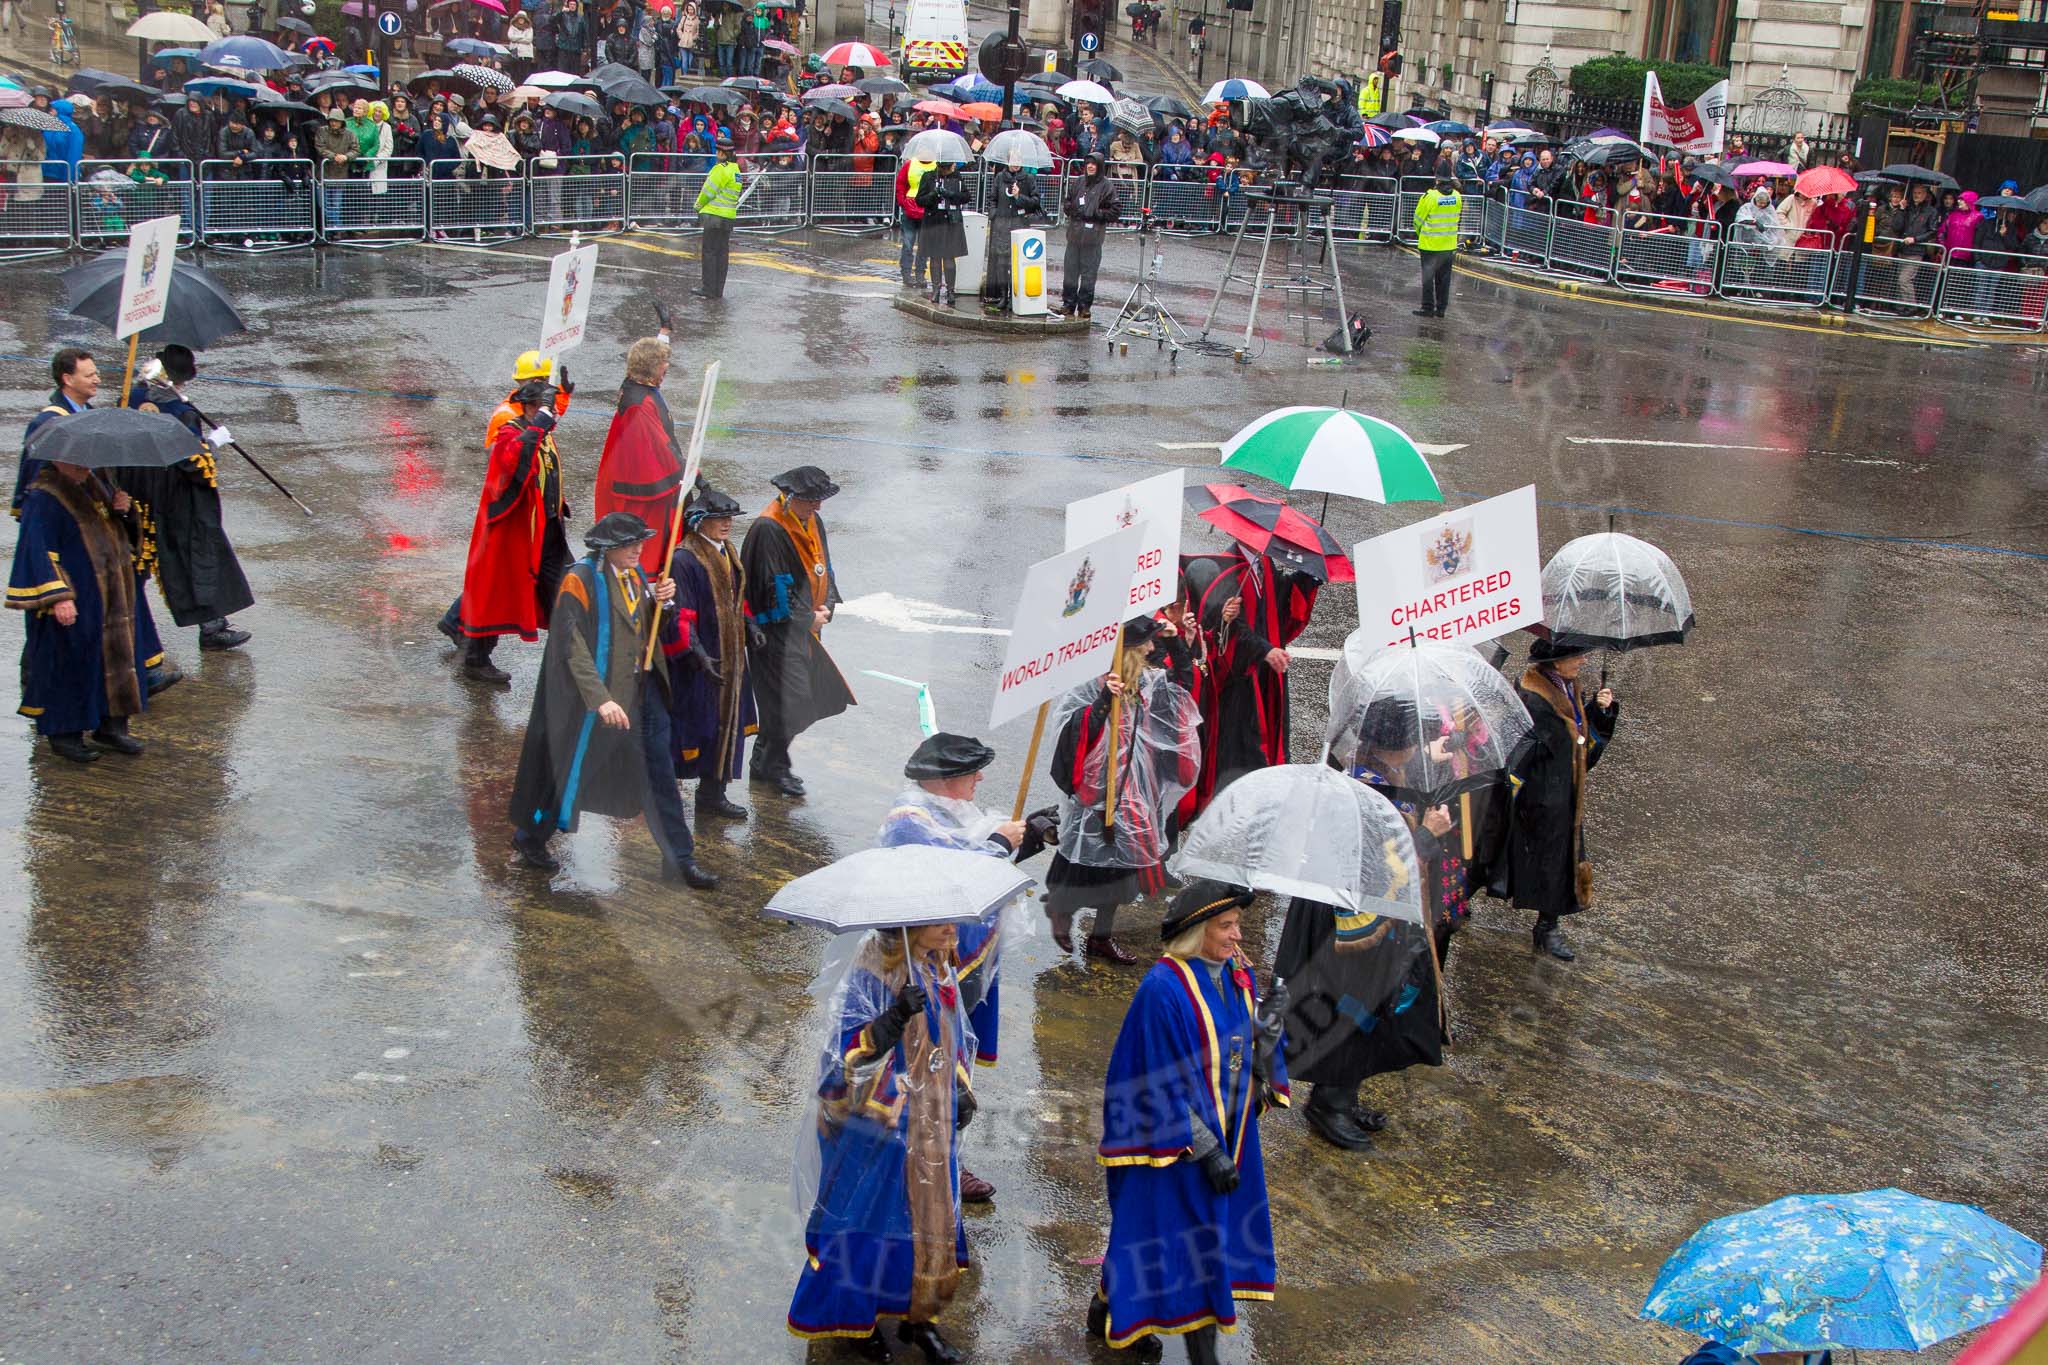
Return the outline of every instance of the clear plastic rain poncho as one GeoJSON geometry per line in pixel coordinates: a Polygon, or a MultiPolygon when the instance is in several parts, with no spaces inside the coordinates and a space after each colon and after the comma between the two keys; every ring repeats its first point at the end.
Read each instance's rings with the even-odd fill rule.
{"type": "Polygon", "coordinates": [[[1418,924],[1422,922],[1421,886],[1413,837],[1399,811],[1377,791],[1322,764],[1287,764],[1252,770],[1221,790],[1186,834],[1171,869],[1182,878],[1204,877],[1331,905],[1339,909],[1339,942],[1351,931],[1370,932],[1367,922],[1377,915],[1418,924]]]}
{"type": "Polygon", "coordinates": [[[1510,682],[1470,648],[1455,644],[1431,642],[1382,646],[1362,629],[1348,637],[1331,677],[1328,739],[1329,753],[1350,771],[1368,751],[1395,753],[1412,750],[1414,755],[1400,767],[1406,784],[1400,795],[1423,806],[1483,785],[1507,766],[1511,754],[1533,726],[1529,714],[1510,682]]]}
{"type": "Polygon", "coordinates": [[[904,940],[919,935],[915,927],[840,934],[829,945],[811,986],[814,1089],[796,1135],[792,1195],[812,1262],[791,1310],[830,1303],[852,1312],[858,1299],[911,1302],[912,1316],[929,1320],[951,1295],[964,1245],[957,1194],[956,1105],[969,1082],[976,1043],[947,961],[917,960],[907,970],[904,940]],[[894,1047],[875,1046],[874,1023],[890,1012],[912,971],[927,997],[926,1009],[909,1020],[894,1047]],[[901,1269],[903,1284],[884,1283],[893,1269],[901,1269]]]}
{"type": "Polygon", "coordinates": [[[1115,711],[1118,717],[1116,820],[1106,829],[1103,820],[1109,745],[1107,710],[1097,718],[1085,712],[1107,692],[1099,679],[1075,688],[1058,701],[1053,718],[1057,765],[1065,758],[1077,767],[1072,773],[1056,773],[1062,790],[1058,852],[1071,863],[1091,867],[1144,868],[1161,864],[1167,849],[1167,824],[1182,796],[1194,786],[1200,769],[1199,712],[1190,694],[1159,669],[1147,667],[1139,677],[1135,697],[1127,691],[1115,711]],[[1070,750],[1066,742],[1070,723],[1083,727],[1070,750]]]}
{"type": "Polygon", "coordinates": [[[1669,556],[1653,545],[1623,533],[1607,532],[1580,537],[1565,544],[1544,567],[1542,578],[1544,618],[1554,640],[1563,645],[1620,651],[1684,642],[1695,622],[1688,588],[1669,556]]]}

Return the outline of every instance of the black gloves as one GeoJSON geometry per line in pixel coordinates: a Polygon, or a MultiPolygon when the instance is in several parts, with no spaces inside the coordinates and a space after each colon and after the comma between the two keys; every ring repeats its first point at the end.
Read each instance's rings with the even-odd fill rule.
{"type": "Polygon", "coordinates": [[[1199,1160],[1199,1166],[1215,1194],[1229,1194],[1237,1188],[1240,1180],[1239,1170],[1230,1155],[1219,1145],[1205,1153],[1199,1160]]]}
{"type": "Polygon", "coordinates": [[[1017,851],[1013,857],[1013,862],[1022,862],[1036,855],[1056,840],[1058,832],[1058,807],[1048,807],[1026,816],[1024,834],[1017,851]]]}
{"type": "Polygon", "coordinates": [[[906,984],[892,1005],[868,1027],[877,1054],[893,1049],[900,1040],[909,1020],[923,1011],[927,1000],[925,991],[913,981],[906,984]]]}
{"type": "Polygon", "coordinates": [[[722,675],[715,661],[711,658],[700,640],[693,637],[688,647],[688,652],[700,669],[714,681],[722,683],[722,675]]]}
{"type": "Polygon", "coordinates": [[[966,1128],[978,1111],[978,1104],[970,1090],[962,1086],[956,1088],[956,1131],[966,1128]]]}
{"type": "Polygon", "coordinates": [[[566,362],[558,362],[555,372],[558,387],[561,393],[572,396],[575,391],[575,386],[569,376],[566,362]]]}
{"type": "Polygon", "coordinates": [[[526,414],[524,419],[526,430],[544,435],[554,429],[557,424],[556,416],[551,407],[541,405],[535,407],[526,414]]]}
{"type": "Polygon", "coordinates": [[[766,632],[758,625],[749,620],[746,626],[747,637],[750,647],[757,649],[765,648],[767,641],[766,632]]]}
{"type": "Polygon", "coordinates": [[[658,321],[660,332],[672,334],[671,317],[669,309],[658,297],[651,297],[652,306],[658,321]]]}
{"type": "Polygon", "coordinates": [[[1270,1087],[1274,1073],[1274,1062],[1284,1030],[1284,1021],[1289,1002],[1288,994],[1284,982],[1276,982],[1272,990],[1259,1004],[1255,1024],[1252,1070],[1255,1079],[1270,1087]]]}

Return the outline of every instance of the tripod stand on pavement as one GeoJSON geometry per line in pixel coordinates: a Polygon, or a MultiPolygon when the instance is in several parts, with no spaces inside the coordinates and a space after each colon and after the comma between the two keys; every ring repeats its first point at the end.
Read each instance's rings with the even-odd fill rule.
{"type": "Polygon", "coordinates": [[[1350,331],[1334,231],[1334,196],[1312,192],[1292,182],[1278,181],[1268,190],[1251,189],[1245,217],[1239,224],[1223,274],[1201,332],[1192,345],[1213,351],[1221,345],[1208,340],[1222,303],[1232,284],[1250,285],[1248,317],[1234,355],[1242,362],[1249,353],[1263,293],[1274,289],[1286,296],[1316,296],[1319,309],[1323,296],[1334,293],[1344,355],[1351,353],[1350,331]],[[1259,242],[1259,265],[1250,279],[1238,273],[1237,263],[1250,236],[1259,242]],[[1273,261],[1276,238],[1280,244],[1281,261],[1273,261]],[[1320,246],[1320,260],[1312,248],[1320,246]]]}
{"type": "Polygon", "coordinates": [[[1176,362],[1187,337],[1185,330],[1160,301],[1152,282],[1158,278],[1164,253],[1156,247],[1148,248],[1147,240],[1155,233],[1151,208],[1142,210],[1136,235],[1139,259],[1136,282],[1105,337],[1110,351],[1113,355],[1121,338],[1154,339],[1156,348],[1168,350],[1170,363],[1176,362]]]}

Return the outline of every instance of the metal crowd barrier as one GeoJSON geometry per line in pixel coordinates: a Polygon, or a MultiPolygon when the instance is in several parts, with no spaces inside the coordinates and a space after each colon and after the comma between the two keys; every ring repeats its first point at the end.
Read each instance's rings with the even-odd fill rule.
{"type": "Polygon", "coordinates": [[[1704,296],[1712,291],[1718,253],[1718,224],[1685,216],[1639,215],[1649,226],[1629,226],[1626,218],[1619,229],[1613,279],[1618,287],[1636,292],[1668,294],[1682,291],[1704,296]]]}
{"type": "Polygon", "coordinates": [[[1545,267],[1555,273],[1598,279],[1610,279],[1614,269],[1616,229],[1609,223],[1590,224],[1575,216],[1556,215],[1551,223],[1549,246],[1545,258],[1545,267]]]}
{"type": "Polygon", "coordinates": [[[1167,231],[1192,234],[1218,232],[1222,226],[1222,203],[1203,168],[1190,165],[1185,167],[1154,166],[1147,188],[1147,201],[1155,225],[1167,231]],[[1179,178],[1160,174],[1169,169],[1187,172],[1179,178]]]}
{"type": "Polygon", "coordinates": [[[1553,216],[1538,209],[1515,205],[1504,197],[1489,197],[1483,238],[1504,264],[1520,268],[1540,270],[1544,268],[1550,252],[1553,216]]]}
{"type": "Polygon", "coordinates": [[[104,161],[84,160],[79,163],[78,180],[73,187],[78,245],[87,249],[100,249],[127,241],[132,224],[175,214],[181,218],[178,245],[187,247],[196,241],[198,216],[191,162],[151,160],[139,181],[129,171],[141,163],[125,159],[104,161]]]}
{"type": "MultiPolygon", "coordinates": [[[[898,158],[882,155],[862,156],[835,154],[819,157],[812,163],[810,175],[810,224],[842,231],[865,232],[886,230],[895,216],[894,179],[899,166],[898,158]],[[859,161],[870,162],[868,169],[860,169],[859,161]]],[[[634,213],[639,216],[639,182],[636,174],[633,190],[634,213]]]]}
{"type": "Polygon", "coordinates": [[[1820,308],[1828,302],[1835,251],[1824,248],[1802,248],[1788,243],[1772,246],[1756,241],[1743,223],[1738,223],[1721,248],[1717,294],[1724,299],[1763,305],[1820,308]]]}
{"type": "MultiPolygon", "coordinates": [[[[629,220],[627,196],[628,175],[623,160],[616,156],[571,159],[570,165],[598,163],[609,169],[571,171],[530,177],[527,227],[534,236],[566,236],[576,231],[588,237],[620,232],[629,220]]],[[[509,235],[520,235],[515,229],[509,235]]]]}
{"type": "Polygon", "coordinates": [[[43,162],[0,162],[0,261],[12,261],[68,252],[74,240],[72,187],[69,183],[42,181],[43,162]],[[37,178],[24,184],[19,177],[27,171],[37,178]]]}
{"type": "Polygon", "coordinates": [[[1897,316],[1926,317],[1932,312],[1947,254],[1945,248],[1881,238],[1874,244],[1910,252],[1914,255],[1882,255],[1867,251],[1860,257],[1838,252],[1835,266],[1836,296],[1845,299],[1852,311],[1886,313],[1897,316]],[[1931,249],[1937,253],[1933,260],[1925,257],[1924,252],[1931,249]]]}
{"type": "Polygon", "coordinates": [[[483,175],[478,167],[465,159],[443,159],[429,163],[424,184],[427,233],[435,240],[466,239],[474,243],[515,240],[528,234],[527,176],[522,173],[483,175]]]}
{"type": "MultiPolygon", "coordinates": [[[[636,154],[629,160],[627,197],[629,218],[640,230],[664,234],[680,234],[698,231],[696,197],[705,180],[708,169],[682,169],[702,159],[694,154],[636,154]]],[[[561,178],[544,174],[533,177],[533,194],[537,212],[543,201],[558,193],[551,183],[561,178]]],[[[893,181],[890,200],[893,214],[893,181]]]]}
{"type": "MultiPolygon", "coordinates": [[[[1952,260],[1943,272],[1935,304],[1936,315],[1967,326],[2007,331],[2041,332],[2048,323],[2048,256],[1994,253],[2017,268],[1996,269],[1974,264],[1961,266],[1952,260]]],[[[1978,251],[1975,259],[1983,259],[1987,253],[1978,251]]]]}
{"type": "Polygon", "coordinates": [[[424,239],[427,234],[427,187],[424,162],[416,158],[392,158],[384,163],[386,178],[378,183],[366,174],[360,178],[332,175],[326,165],[320,166],[316,187],[320,204],[321,237],[331,244],[365,248],[381,248],[424,239]]]}
{"type": "Polygon", "coordinates": [[[200,164],[198,242],[214,249],[260,253],[308,246],[318,239],[318,229],[313,162],[301,159],[248,161],[238,170],[231,160],[209,160],[200,164]]]}
{"type": "Polygon", "coordinates": [[[748,189],[735,220],[735,231],[776,232],[796,229],[806,225],[808,212],[809,173],[800,157],[776,155],[739,157],[741,169],[747,179],[748,189]]]}
{"type": "Polygon", "coordinates": [[[1403,177],[1399,184],[1395,226],[1397,240],[1411,244],[1415,241],[1414,218],[1422,196],[1435,186],[1434,177],[1411,177],[1403,177]]]}

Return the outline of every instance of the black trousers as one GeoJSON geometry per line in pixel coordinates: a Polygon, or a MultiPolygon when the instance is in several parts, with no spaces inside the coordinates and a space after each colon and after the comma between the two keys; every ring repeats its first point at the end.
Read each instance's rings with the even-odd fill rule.
{"type": "Polygon", "coordinates": [[[1454,263],[1456,252],[1452,251],[1421,251],[1422,297],[1421,308],[1427,312],[1433,312],[1440,316],[1446,311],[1450,295],[1454,263]]]}
{"type": "Polygon", "coordinates": [[[1092,308],[1095,296],[1095,288],[1103,253],[1103,238],[1099,235],[1083,237],[1069,235],[1062,275],[1062,300],[1067,310],[1092,308]]]}
{"type": "Polygon", "coordinates": [[[642,749],[644,782],[643,807],[647,824],[666,865],[675,866],[694,857],[694,844],[675,774],[670,711],[666,700],[651,674],[641,680],[639,715],[634,718],[642,749]]]}
{"type": "MultiPolygon", "coordinates": [[[[550,519],[543,535],[542,552],[536,587],[541,619],[544,625],[549,618],[563,578],[576,559],[568,548],[563,522],[550,519]]],[[[489,660],[499,636],[469,638],[465,644],[465,660],[473,663],[489,660]]],[[[443,627],[459,630],[462,598],[459,593],[444,614],[443,627]]]]}
{"type": "Polygon", "coordinates": [[[735,220],[716,215],[699,215],[702,234],[700,247],[702,290],[711,298],[722,298],[728,270],[731,238],[735,220]]]}
{"type": "Polygon", "coordinates": [[[779,777],[791,771],[793,766],[789,750],[791,739],[776,732],[764,720],[757,732],[749,768],[750,772],[768,778],[779,777]]]}

